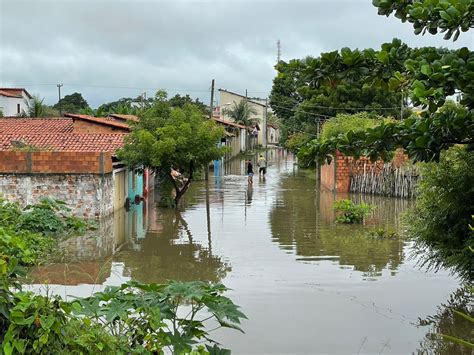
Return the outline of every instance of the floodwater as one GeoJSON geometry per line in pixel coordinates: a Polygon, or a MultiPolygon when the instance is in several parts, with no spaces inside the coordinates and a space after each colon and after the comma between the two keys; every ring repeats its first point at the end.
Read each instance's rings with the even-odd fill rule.
{"type": "MultiPolygon", "coordinates": [[[[220,281],[232,290],[228,294],[249,318],[242,323],[245,334],[225,328],[213,333],[215,339],[237,354],[315,354],[320,353],[343,354],[359,354],[461,353],[459,348],[447,347],[428,334],[442,324],[448,324],[448,330],[461,334],[471,332],[464,322],[451,324],[444,311],[443,304],[462,299],[460,282],[446,271],[433,272],[420,269],[412,255],[410,243],[397,239],[380,239],[367,237],[368,232],[382,229],[390,232],[399,230],[399,216],[410,205],[408,200],[364,196],[336,196],[330,192],[319,191],[312,173],[299,172],[290,156],[279,150],[269,152],[270,166],[265,180],[254,177],[253,187],[249,188],[246,181],[244,162],[236,160],[217,170],[222,176],[210,176],[208,183],[197,182],[187,194],[179,212],[153,207],[153,195],[149,199],[148,204],[136,206],[128,213],[123,211],[102,222],[95,235],[68,240],[64,261],[39,268],[33,272],[33,277],[40,282],[48,282],[48,288],[62,295],[86,296],[105,287],[133,279],[143,282],[162,282],[168,279],[220,281]],[[347,197],[375,204],[378,208],[364,226],[343,226],[335,224],[332,204],[336,198],[347,197]],[[434,315],[432,325],[420,326],[419,320],[434,315]]],[[[45,290],[45,285],[33,284],[31,288],[45,290]]]]}

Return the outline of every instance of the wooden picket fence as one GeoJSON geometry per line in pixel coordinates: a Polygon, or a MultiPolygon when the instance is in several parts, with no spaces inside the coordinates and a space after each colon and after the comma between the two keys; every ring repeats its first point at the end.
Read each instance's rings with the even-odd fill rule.
{"type": "Polygon", "coordinates": [[[418,169],[414,165],[410,164],[404,165],[397,167],[390,163],[386,163],[378,165],[368,164],[364,163],[362,168],[352,173],[350,177],[350,191],[352,192],[387,196],[409,198],[414,197],[416,193],[416,187],[419,177],[418,169]]]}

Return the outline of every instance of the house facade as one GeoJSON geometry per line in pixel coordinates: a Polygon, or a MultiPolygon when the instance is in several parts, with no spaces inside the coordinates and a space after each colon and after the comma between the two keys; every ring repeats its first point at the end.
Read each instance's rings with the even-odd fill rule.
{"type": "Polygon", "coordinates": [[[237,104],[244,100],[246,100],[249,106],[256,112],[249,117],[255,121],[256,125],[250,129],[250,135],[254,140],[250,140],[247,145],[264,145],[263,136],[264,132],[263,127],[264,118],[266,105],[257,99],[249,98],[243,95],[223,89],[219,89],[220,99],[220,107],[219,111],[222,119],[232,121],[232,119],[226,114],[226,110],[233,108],[234,103],[237,104]]]}
{"type": "Polygon", "coordinates": [[[102,218],[127,205],[141,203],[141,198],[148,190],[148,186],[143,186],[148,180],[136,172],[128,170],[116,157],[116,151],[123,146],[125,137],[130,130],[130,126],[102,118],[97,118],[88,116],[44,119],[36,118],[21,119],[17,118],[0,119],[0,195],[8,200],[17,201],[23,206],[38,202],[43,196],[63,200],[75,215],[86,218],[102,218]]]}
{"type": "Polygon", "coordinates": [[[10,116],[17,116],[21,114],[28,111],[28,103],[34,98],[23,88],[0,88],[0,110],[3,116],[7,117],[10,116]]]}

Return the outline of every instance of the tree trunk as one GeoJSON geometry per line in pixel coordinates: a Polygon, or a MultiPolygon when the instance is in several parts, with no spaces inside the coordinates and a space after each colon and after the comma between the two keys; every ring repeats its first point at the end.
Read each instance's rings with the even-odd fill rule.
{"type": "Polygon", "coordinates": [[[178,205],[179,201],[184,194],[188,189],[190,186],[192,179],[193,179],[194,165],[193,161],[191,160],[189,164],[189,177],[188,179],[182,188],[180,188],[170,173],[170,176],[174,185],[176,193],[175,200],[175,208],[178,208],[178,205]]]}

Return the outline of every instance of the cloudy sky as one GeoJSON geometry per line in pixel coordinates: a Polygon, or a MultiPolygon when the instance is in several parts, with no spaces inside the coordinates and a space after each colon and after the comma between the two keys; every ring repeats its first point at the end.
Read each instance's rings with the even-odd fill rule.
{"type": "Polygon", "coordinates": [[[135,97],[145,90],[149,96],[162,87],[172,94],[179,92],[209,102],[211,78],[216,80],[216,87],[244,93],[247,88],[249,96],[265,97],[271,89],[277,52],[276,41],[281,40],[282,59],[287,60],[311,55],[318,56],[321,52],[338,49],[345,46],[354,48],[379,47],[381,43],[390,41],[396,36],[412,46],[431,45],[453,47],[467,46],[474,49],[474,33],[463,33],[456,43],[445,41],[439,36],[415,36],[409,24],[403,24],[396,19],[379,16],[369,0],[257,1],[174,1],[66,0],[46,1],[0,0],[0,87],[26,87],[30,93],[41,95],[48,104],[57,102],[57,83],[63,83],[62,95],[80,91],[92,107],[123,97],[135,97]]]}

